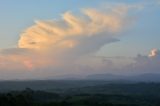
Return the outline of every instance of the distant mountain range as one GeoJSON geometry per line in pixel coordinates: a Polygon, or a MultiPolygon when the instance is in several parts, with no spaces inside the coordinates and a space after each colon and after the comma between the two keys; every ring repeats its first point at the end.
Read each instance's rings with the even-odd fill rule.
{"type": "Polygon", "coordinates": [[[107,73],[106,74],[104,73],[102,74],[93,74],[85,76],[83,75],[70,74],[58,76],[52,76],[42,79],[27,79],[23,80],[19,79],[7,80],[0,80],[1,81],[30,81],[41,80],[39,81],[43,80],[41,81],[50,80],[97,80],[110,81],[123,82],[127,81],[131,82],[129,81],[133,82],[131,81],[136,82],[134,81],[139,82],[160,82],[160,73],[146,73],[134,75],[122,75],[107,73]]]}
{"type": "Polygon", "coordinates": [[[145,74],[134,75],[130,75],[126,76],[122,75],[108,74],[95,74],[87,76],[86,79],[93,80],[122,80],[137,81],[152,82],[160,82],[160,73],[143,73],[145,74]]]}
{"type": "Polygon", "coordinates": [[[144,82],[148,83],[160,83],[160,73],[144,73],[144,74],[125,76],[125,75],[107,74],[95,74],[89,75],[85,77],[85,76],[71,74],[62,76],[53,77],[47,78],[49,79],[29,80],[0,80],[0,93],[1,91],[6,92],[12,90],[22,90],[26,88],[31,88],[34,90],[43,90],[54,91],[58,90],[74,88],[83,87],[104,85],[111,83],[113,84],[114,83],[123,84],[144,82]]]}
{"type": "Polygon", "coordinates": [[[108,73],[104,74],[92,74],[85,77],[86,76],[78,75],[73,75],[75,74],[70,75],[69,73],[69,75],[65,75],[53,77],[52,78],[50,76],[49,80],[51,78],[51,80],[56,80],[54,79],[59,80],[97,80],[112,81],[129,81],[144,82],[160,82],[160,73],[146,73],[134,75],[123,75],[113,74],[108,73]]]}

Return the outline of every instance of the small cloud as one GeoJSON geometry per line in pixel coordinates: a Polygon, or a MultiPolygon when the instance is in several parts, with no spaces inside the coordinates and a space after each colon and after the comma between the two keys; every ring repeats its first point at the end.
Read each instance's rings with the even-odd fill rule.
{"type": "Polygon", "coordinates": [[[160,51],[157,49],[152,49],[149,55],[149,57],[155,57],[160,54],[160,51]]]}

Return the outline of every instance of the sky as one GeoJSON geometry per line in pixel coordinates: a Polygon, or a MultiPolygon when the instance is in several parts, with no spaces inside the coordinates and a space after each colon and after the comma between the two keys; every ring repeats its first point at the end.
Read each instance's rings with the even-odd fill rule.
{"type": "Polygon", "coordinates": [[[160,19],[160,0],[92,0],[94,1],[86,0],[78,0],[80,1],[72,0],[29,0],[25,1],[19,0],[0,0],[0,14],[1,12],[0,21],[0,79],[26,79],[49,78],[56,76],[67,75],[73,74],[74,75],[87,75],[99,73],[114,73],[118,74],[121,73],[125,74],[150,73],[158,73],[160,60],[160,19]]]}

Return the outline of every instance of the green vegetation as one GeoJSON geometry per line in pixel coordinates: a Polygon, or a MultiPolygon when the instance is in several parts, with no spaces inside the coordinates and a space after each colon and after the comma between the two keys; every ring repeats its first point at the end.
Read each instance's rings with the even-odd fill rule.
{"type": "Polygon", "coordinates": [[[109,84],[99,85],[89,86],[74,88],[67,89],[63,91],[59,92],[55,91],[55,92],[44,91],[40,90],[33,90],[29,88],[24,89],[26,90],[18,91],[11,91],[7,93],[1,93],[0,96],[0,106],[160,106],[160,84],[158,83],[141,83],[123,84],[117,83],[119,84],[109,84]]]}

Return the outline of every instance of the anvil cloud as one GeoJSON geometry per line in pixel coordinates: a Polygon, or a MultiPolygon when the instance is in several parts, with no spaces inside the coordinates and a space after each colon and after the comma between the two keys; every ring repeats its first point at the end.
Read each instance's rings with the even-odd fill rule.
{"type": "MultiPolygon", "coordinates": [[[[93,58],[96,54],[104,45],[118,41],[123,31],[126,30],[132,21],[133,18],[128,15],[128,11],[138,8],[135,6],[117,5],[112,7],[101,9],[87,8],[89,9],[82,9],[82,13],[76,15],[70,11],[64,13],[60,19],[48,20],[43,20],[35,21],[35,24],[26,29],[20,36],[17,48],[2,49],[0,53],[0,75],[1,79],[5,79],[10,75],[10,79],[14,79],[37,78],[47,78],[51,76],[70,74],[82,74],[86,73],[87,74],[91,72],[91,71],[96,72],[108,70],[116,70],[114,63],[108,60],[103,62],[99,59],[93,58]]],[[[149,56],[154,58],[157,52],[154,49],[149,56]]],[[[135,68],[139,65],[135,64],[135,68]]],[[[139,60],[136,62],[139,63],[139,60]]]]}

